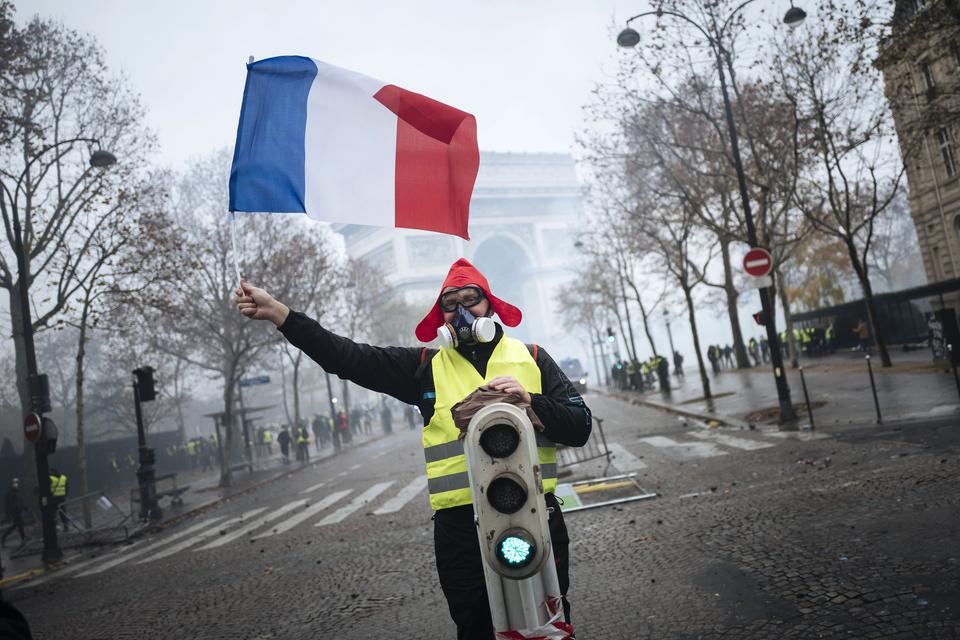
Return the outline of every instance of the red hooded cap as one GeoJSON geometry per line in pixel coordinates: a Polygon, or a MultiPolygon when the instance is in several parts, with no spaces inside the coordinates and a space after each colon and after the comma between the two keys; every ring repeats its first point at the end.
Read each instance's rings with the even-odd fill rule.
{"type": "MultiPolygon", "coordinates": [[[[460,258],[451,267],[441,287],[441,292],[448,287],[460,288],[469,285],[475,285],[482,289],[489,301],[493,310],[504,324],[511,327],[517,326],[522,318],[522,313],[518,308],[492,295],[489,285],[485,277],[466,259],[460,258]]],[[[439,308],[439,294],[437,300],[431,310],[418,325],[415,333],[417,338],[422,342],[429,342],[436,337],[436,331],[444,324],[443,311],[439,308]]]]}

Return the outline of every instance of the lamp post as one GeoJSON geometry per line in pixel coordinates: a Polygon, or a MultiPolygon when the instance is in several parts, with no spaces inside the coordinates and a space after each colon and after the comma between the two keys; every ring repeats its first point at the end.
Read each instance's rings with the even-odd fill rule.
{"type": "MultiPolygon", "coordinates": [[[[42,413],[49,410],[49,398],[45,377],[38,374],[29,297],[29,275],[27,271],[27,256],[24,247],[25,241],[16,198],[32,164],[46,153],[63,145],[81,142],[93,143],[99,147],[99,140],[92,138],[76,138],[57,142],[42,149],[29,160],[18,178],[12,192],[1,179],[0,186],[10,202],[10,216],[12,220],[13,240],[13,249],[16,256],[18,271],[18,299],[20,310],[28,388],[31,407],[23,407],[23,414],[36,413],[42,417],[42,413]]],[[[42,559],[46,563],[56,562],[63,556],[58,544],[49,477],[46,439],[42,436],[35,446],[35,452],[43,541],[42,559]]],[[[89,159],[91,167],[104,168],[116,163],[116,158],[110,153],[98,148],[89,159]]],[[[0,205],[6,218],[7,212],[4,197],[0,193],[0,205]]]]}
{"type": "MultiPolygon", "coordinates": [[[[637,14],[626,21],[627,27],[621,31],[617,38],[618,45],[627,48],[635,47],[640,41],[640,33],[628,26],[633,20],[650,16],[669,16],[682,20],[697,29],[708,41],[715,55],[733,161],[738,183],[749,245],[753,248],[759,245],[751,208],[748,190],[739,148],[738,135],[729,96],[724,68],[724,60],[729,61],[729,53],[722,43],[724,33],[737,13],[756,0],[745,0],[717,28],[717,37],[712,36],[698,23],[680,12],[660,9],[637,14]]],[[[759,289],[767,336],[770,347],[780,411],[781,421],[792,421],[796,418],[783,365],[779,341],[773,319],[774,308],[768,287],[759,289]]],[[[791,5],[782,20],[791,28],[798,26],[807,15],[803,10],[791,5]]]]}
{"type": "Polygon", "coordinates": [[[663,314],[666,326],[671,351],[670,354],[671,360],[676,352],[674,346],[672,338],[672,334],[670,326],[669,316],[669,312],[667,309],[663,309],[663,314]]]}

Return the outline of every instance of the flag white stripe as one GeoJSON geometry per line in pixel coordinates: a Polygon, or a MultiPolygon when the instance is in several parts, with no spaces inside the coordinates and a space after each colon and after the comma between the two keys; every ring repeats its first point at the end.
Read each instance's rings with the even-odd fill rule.
{"type": "Polygon", "coordinates": [[[222,546],[255,530],[266,524],[275,520],[292,510],[306,506],[307,500],[297,500],[286,505],[270,513],[255,521],[250,523],[195,550],[196,551],[208,550],[222,546]]]}
{"type": "Polygon", "coordinates": [[[399,492],[380,507],[374,511],[374,514],[381,515],[391,513],[398,511],[402,508],[414,497],[421,493],[427,486],[427,479],[425,475],[416,478],[407,485],[399,492]]]}
{"type": "Polygon", "coordinates": [[[337,523],[341,521],[358,509],[374,499],[385,490],[395,483],[393,481],[389,481],[376,484],[360,495],[355,498],[347,505],[330,514],[314,525],[321,526],[337,523]]]}
{"type": "Polygon", "coordinates": [[[265,507],[249,511],[221,523],[217,526],[201,532],[190,538],[137,562],[137,564],[143,564],[167,557],[188,548],[205,540],[210,537],[216,535],[227,527],[243,522],[247,518],[252,517],[265,510],[265,507]]]}
{"type": "Polygon", "coordinates": [[[318,514],[353,491],[348,489],[336,492],[327,496],[319,502],[310,506],[279,524],[268,532],[252,538],[258,540],[285,532],[293,528],[308,519],[318,514]]]}
{"type": "Polygon", "coordinates": [[[305,131],[304,186],[305,209],[308,216],[327,221],[393,227],[395,223],[395,194],[396,150],[398,119],[396,115],[373,97],[385,84],[381,81],[315,60],[317,73],[307,99],[307,118],[305,131]]]}
{"type": "Polygon", "coordinates": [[[157,542],[138,549],[113,560],[98,565],[94,568],[79,574],[77,577],[97,574],[123,563],[129,560],[154,550],[206,528],[211,526],[223,519],[223,515],[214,518],[206,520],[184,530],[173,534],[157,542]]]}

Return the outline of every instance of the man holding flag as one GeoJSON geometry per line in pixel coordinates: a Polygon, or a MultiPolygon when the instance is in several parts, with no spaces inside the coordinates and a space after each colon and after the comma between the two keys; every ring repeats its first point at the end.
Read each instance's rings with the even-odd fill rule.
{"type": "MultiPolygon", "coordinates": [[[[516,326],[521,320],[520,310],[493,295],[485,277],[467,261],[461,258],[451,266],[435,305],[417,327],[416,336],[425,343],[439,336],[449,341],[442,349],[373,346],[357,343],[333,333],[302,313],[292,311],[265,291],[244,281],[235,298],[240,312],[247,317],[272,321],[291,344],[301,349],[327,371],[372,390],[418,406],[424,421],[423,441],[431,506],[436,512],[434,531],[438,576],[460,639],[492,639],[493,630],[467,474],[444,471],[458,466],[464,452],[451,450],[460,433],[453,422],[450,408],[480,386],[514,395],[531,406],[545,427],[542,434],[548,441],[576,447],[585,444],[591,431],[592,415],[577,391],[544,349],[524,344],[505,335],[502,326],[491,319],[495,313],[506,326],[516,326]],[[462,326],[477,327],[487,321],[486,328],[461,333],[462,326]]],[[[565,595],[569,586],[568,534],[553,491],[556,485],[556,466],[542,460],[551,537],[561,592],[565,595]]],[[[555,459],[553,446],[541,448],[541,455],[555,459]]],[[[564,615],[569,623],[570,606],[564,596],[564,615]]]]}

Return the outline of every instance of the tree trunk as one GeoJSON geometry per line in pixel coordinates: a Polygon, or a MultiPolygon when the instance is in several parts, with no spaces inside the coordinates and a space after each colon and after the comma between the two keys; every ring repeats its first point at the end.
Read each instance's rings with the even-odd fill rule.
{"type": "Polygon", "coordinates": [[[234,397],[234,382],[235,374],[234,369],[230,366],[224,379],[223,400],[224,405],[223,424],[225,439],[224,446],[221,447],[222,453],[221,478],[220,487],[229,487],[232,483],[232,476],[231,469],[234,423],[234,413],[233,409],[234,397]]]}
{"type": "Polygon", "coordinates": [[[799,366],[799,352],[795,337],[790,308],[790,302],[785,281],[779,269],[775,269],[775,274],[777,282],[779,286],[779,296],[785,319],[786,335],[789,347],[791,368],[796,370],[799,366]]]}
{"type": "Polygon", "coordinates": [[[281,384],[282,394],[284,413],[288,426],[292,424],[287,397],[286,378],[285,373],[284,358],[286,354],[284,346],[281,346],[280,357],[281,384]]]}
{"type": "Polygon", "coordinates": [[[174,396],[177,413],[177,421],[179,441],[180,444],[185,444],[188,440],[183,412],[182,402],[183,384],[181,380],[182,369],[184,365],[183,361],[178,358],[175,366],[174,375],[174,396]]]}
{"type": "Polygon", "coordinates": [[[29,412],[31,406],[29,389],[27,383],[27,368],[20,297],[19,285],[15,284],[9,291],[9,310],[11,322],[11,332],[15,349],[15,368],[17,380],[17,388],[21,411],[25,413],[29,412]]]}
{"type": "Polygon", "coordinates": [[[630,349],[633,359],[639,361],[637,354],[633,329],[629,311],[629,301],[627,297],[624,282],[624,278],[621,274],[620,279],[621,291],[624,303],[624,307],[630,342],[630,349]]]}
{"type": "Polygon", "coordinates": [[[346,379],[341,380],[342,385],[343,403],[344,410],[347,414],[349,420],[350,410],[350,402],[348,382],[346,379]]]}
{"type": "Polygon", "coordinates": [[[746,348],[739,320],[738,302],[739,294],[735,287],[729,249],[729,241],[721,238],[720,242],[724,276],[724,289],[726,296],[728,317],[730,322],[733,341],[733,347],[737,368],[743,369],[751,367],[746,348]]]}
{"type": "MultiPolygon", "coordinates": [[[[78,346],[76,356],[75,385],[75,405],[76,427],[77,457],[78,472],[80,480],[80,495],[84,496],[89,493],[87,459],[85,446],[84,393],[84,364],[86,348],[88,311],[89,307],[85,303],[79,325],[78,346]]],[[[92,519],[88,503],[83,501],[83,513],[85,524],[89,529],[92,525],[92,519]]]]}
{"type": "Polygon", "coordinates": [[[708,399],[712,398],[708,375],[704,364],[703,357],[700,346],[698,332],[695,317],[694,305],[691,293],[691,289],[683,284],[681,284],[687,304],[688,312],[688,316],[694,344],[694,348],[697,359],[703,389],[704,397],[708,399]]]}
{"type": "Polygon", "coordinates": [[[299,382],[299,373],[300,359],[296,357],[293,361],[293,373],[292,382],[293,386],[292,391],[294,406],[294,419],[296,425],[300,425],[301,418],[300,405],[299,382]]]}
{"type": "Polygon", "coordinates": [[[852,242],[847,242],[848,252],[861,285],[863,291],[869,326],[876,346],[880,355],[883,367],[892,367],[892,362],[886,344],[880,329],[871,283],[865,267],[860,261],[855,247],[852,242]]]}
{"type": "Polygon", "coordinates": [[[630,286],[634,293],[634,296],[637,302],[641,312],[645,333],[652,350],[654,356],[659,355],[653,338],[650,329],[648,317],[649,317],[637,288],[632,280],[628,280],[630,286]]]}

